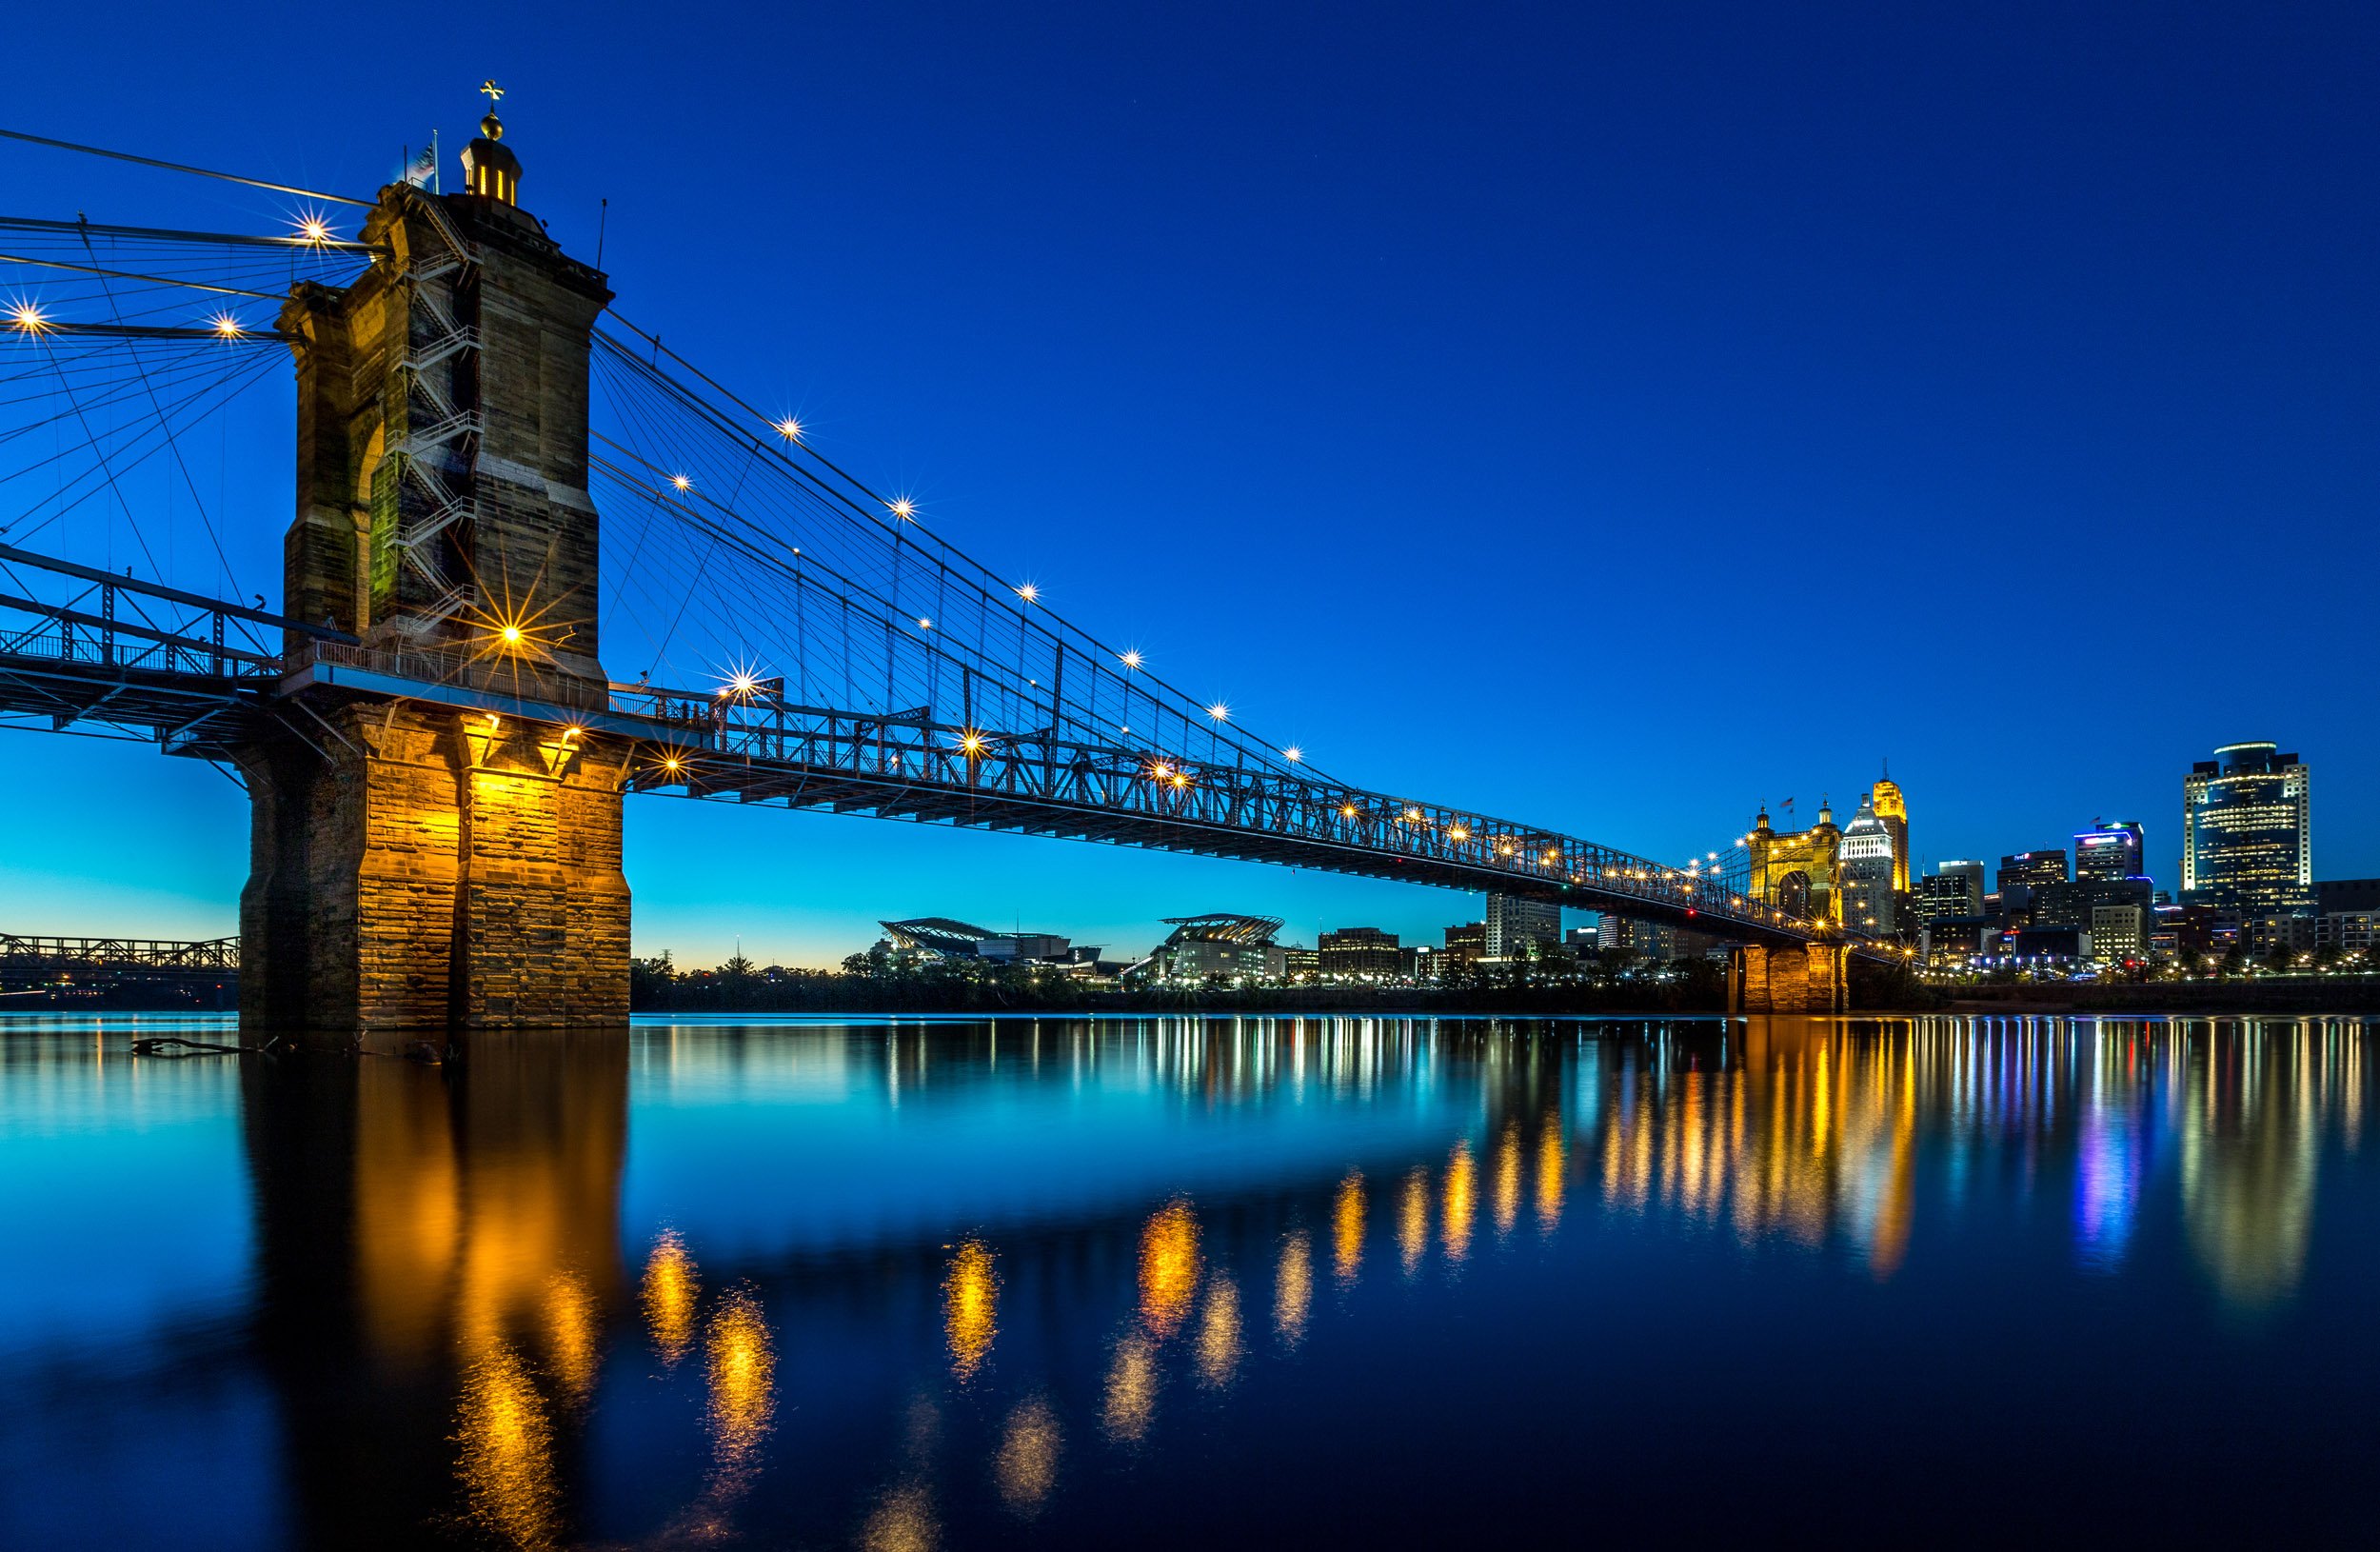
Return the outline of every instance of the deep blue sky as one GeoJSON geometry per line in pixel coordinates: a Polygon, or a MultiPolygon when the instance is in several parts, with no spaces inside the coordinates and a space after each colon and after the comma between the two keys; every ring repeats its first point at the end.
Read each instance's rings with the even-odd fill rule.
{"type": "MultiPolygon", "coordinates": [[[[495,75],[531,208],[585,257],[608,196],[605,263],[625,312],[760,402],[801,407],[823,450],[881,485],[911,487],[942,530],[1106,636],[1138,640],[1186,691],[1222,693],[1259,734],[1303,743],[1334,773],[1670,857],[1736,835],[1761,800],[1849,805],[1889,755],[1925,859],[2058,845],[2095,814],[2141,818],[2160,882],[2173,877],[2180,775],[2219,742],[2274,737],[2314,766],[2318,874],[2380,874],[2380,750],[2371,681],[2380,14],[2368,6],[1328,7],[1208,5],[477,10],[425,31],[352,8],[37,8],[17,19],[6,126],[367,195],[434,124],[456,149],[495,75]]],[[[1231,908],[1424,934],[1478,914],[1476,899],[1240,865],[645,799],[629,810],[639,950],[824,963],[867,943],[877,917],[938,912],[1145,948],[1159,916],[1231,908]]],[[[1,771],[0,929],[173,933],[232,931],[246,860],[245,800],[215,772],[129,747],[15,733],[1,771]]],[[[272,199],[17,147],[0,150],[11,214],[270,225],[272,199]]],[[[286,430],[263,426],[243,519],[265,558],[289,507],[286,430]]]]}

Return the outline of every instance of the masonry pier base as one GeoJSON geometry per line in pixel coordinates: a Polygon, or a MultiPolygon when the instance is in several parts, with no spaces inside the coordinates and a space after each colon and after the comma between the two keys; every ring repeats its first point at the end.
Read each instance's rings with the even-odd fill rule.
{"type": "Polygon", "coordinates": [[[1773,946],[1752,945],[1729,950],[1728,1011],[1751,1014],[1784,1013],[1828,1014],[1848,1011],[1848,949],[1841,944],[1813,943],[1808,945],[1773,946]]]}
{"type": "Polygon", "coordinates": [[[333,713],[309,742],[277,741],[240,752],[252,802],[251,876],[242,895],[241,1018],[244,1031],[360,1037],[366,1049],[398,1050],[468,1030],[624,1025],[627,1019],[629,894],[622,868],[622,788],[629,751],[622,745],[475,712],[364,702],[333,713]]]}

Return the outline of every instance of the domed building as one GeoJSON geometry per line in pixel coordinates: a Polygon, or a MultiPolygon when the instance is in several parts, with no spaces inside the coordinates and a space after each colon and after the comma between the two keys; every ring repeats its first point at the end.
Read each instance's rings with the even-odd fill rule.
{"type": "Polygon", "coordinates": [[[1842,833],[1838,853],[1840,890],[1839,918],[1851,932],[1872,936],[1890,936],[1894,930],[1897,870],[1902,866],[1894,836],[1871,795],[1863,799],[1858,812],[1842,833]]]}

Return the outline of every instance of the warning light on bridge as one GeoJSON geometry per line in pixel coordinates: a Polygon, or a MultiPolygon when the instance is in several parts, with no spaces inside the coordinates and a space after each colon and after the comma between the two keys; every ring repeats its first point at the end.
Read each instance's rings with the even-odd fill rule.
{"type": "Polygon", "coordinates": [[[520,626],[508,624],[502,627],[500,634],[502,639],[506,646],[517,646],[522,639],[523,633],[520,626]]]}
{"type": "Polygon", "coordinates": [[[692,484],[690,477],[682,473],[671,475],[671,483],[676,489],[682,492],[689,490],[692,484]]]}
{"type": "Polygon", "coordinates": [[[1030,581],[1018,587],[1016,590],[1020,597],[1028,605],[1038,601],[1039,593],[1037,586],[1030,581]]]}
{"type": "Polygon", "coordinates": [[[1456,825],[1448,832],[1451,840],[1458,843],[1467,841],[1471,835],[1467,827],[1460,825],[1456,825]]]}
{"type": "Polygon", "coordinates": [[[209,321],[217,336],[227,339],[237,339],[245,336],[246,331],[235,317],[228,313],[219,313],[209,321]]]}
{"type": "Polygon", "coordinates": [[[788,415],[777,423],[775,428],[781,435],[790,442],[798,442],[803,429],[797,418],[788,415]]]}
{"type": "Polygon", "coordinates": [[[971,729],[962,733],[959,741],[959,746],[963,753],[970,758],[977,758],[982,753],[985,743],[983,736],[979,732],[971,729]]]}
{"type": "Polygon", "coordinates": [[[295,224],[300,238],[307,244],[327,244],[332,237],[331,229],[318,213],[308,212],[300,217],[295,224]]]}
{"type": "Polygon", "coordinates": [[[1136,670],[1141,666],[1142,656],[1138,649],[1128,649],[1121,655],[1121,660],[1127,668],[1136,670]]]}
{"type": "Polygon", "coordinates": [[[890,509],[896,516],[904,521],[913,520],[915,511],[914,504],[907,497],[900,497],[888,504],[890,509]]]}
{"type": "Polygon", "coordinates": [[[35,305],[30,302],[20,302],[10,312],[10,322],[11,327],[25,332],[37,334],[45,331],[49,326],[48,316],[35,305]]]}
{"type": "Polygon", "coordinates": [[[1206,709],[1208,716],[1218,722],[1227,720],[1229,713],[1229,707],[1224,703],[1219,702],[1209,706],[1206,709]]]}
{"type": "Polygon", "coordinates": [[[1296,746],[1290,746],[1283,750],[1283,755],[1287,762],[1294,764],[1300,762],[1302,758],[1302,751],[1300,747],[1296,746]]]}

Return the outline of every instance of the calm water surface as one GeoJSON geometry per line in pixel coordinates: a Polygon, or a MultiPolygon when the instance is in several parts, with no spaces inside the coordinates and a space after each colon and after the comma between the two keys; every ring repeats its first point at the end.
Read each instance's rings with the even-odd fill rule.
{"type": "Polygon", "coordinates": [[[387,1059],[133,1059],[129,1021],[0,1022],[0,1545],[274,1546],[1467,1544],[1489,1538],[1908,1542],[2363,1537],[2380,1395],[2380,1176],[2365,1145],[2374,1027],[2354,1020],[1458,1021],[1314,1019],[643,1024],[626,1034],[487,1043],[444,1069],[387,1059]]]}

